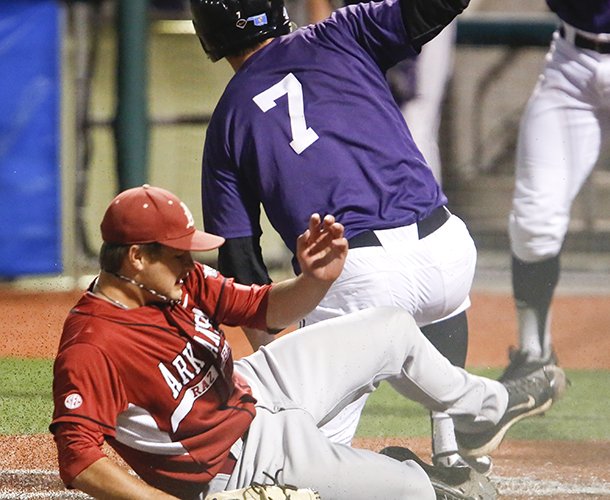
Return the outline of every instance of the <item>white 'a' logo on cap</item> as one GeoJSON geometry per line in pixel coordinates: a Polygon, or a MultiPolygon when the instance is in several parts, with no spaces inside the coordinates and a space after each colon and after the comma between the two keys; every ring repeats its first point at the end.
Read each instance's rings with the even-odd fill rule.
{"type": "Polygon", "coordinates": [[[183,209],[185,215],[187,219],[187,228],[193,227],[195,226],[194,219],[192,214],[184,202],[180,202],[180,204],[183,209]]]}

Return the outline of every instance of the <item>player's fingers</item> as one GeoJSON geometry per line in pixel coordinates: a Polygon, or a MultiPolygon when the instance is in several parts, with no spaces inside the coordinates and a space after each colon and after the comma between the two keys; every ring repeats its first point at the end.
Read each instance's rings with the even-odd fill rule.
{"type": "Polygon", "coordinates": [[[320,221],[319,214],[314,214],[310,219],[310,229],[312,229],[312,233],[315,237],[322,236],[326,237],[327,234],[332,231],[331,229],[336,222],[334,215],[328,214],[320,221]]]}
{"type": "Polygon", "coordinates": [[[343,253],[347,253],[348,247],[348,242],[346,238],[342,236],[341,237],[337,237],[333,239],[333,248],[338,252],[342,254],[343,253]]]}
{"type": "Polygon", "coordinates": [[[328,222],[335,219],[331,215],[330,218],[328,216],[322,219],[319,214],[315,213],[310,216],[309,225],[309,237],[308,245],[316,245],[323,241],[327,238],[328,230],[328,222]]]}
{"type": "Polygon", "coordinates": [[[348,246],[347,239],[342,236],[342,234],[336,237],[327,232],[324,236],[316,241],[309,244],[306,253],[306,257],[311,263],[317,261],[318,265],[323,262],[325,262],[329,259],[339,258],[347,254],[348,246]]]}
{"type": "Polygon", "coordinates": [[[328,214],[324,217],[323,222],[323,224],[325,228],[328,228],[332,226],[335,222],[335,218],[333,215],[329,214],[328,214]]]}
{"type": "Polygon", "coordinates": [[[311,233],[314,233],[318,231],[321,223],[321,218],[319,214],[315,213],[310,216],[309,222],[309,226],[308,226],[311,233]]]}
{"type": "Polygon", "coordinates": [[[308,243],[311,233],[310,229],[306,229],[302,234],[297,237],[297,242],[296,240],[297,248],[298,249],[304,249],[308,243]]]}
{"type": "Polygon", "coordinates": [[[329,231],[331,235],[332,233],[333,238],[339,238],[343,237],[344,233],[344,227],[341,223],[335,222],[329,227],[329,231]]]}

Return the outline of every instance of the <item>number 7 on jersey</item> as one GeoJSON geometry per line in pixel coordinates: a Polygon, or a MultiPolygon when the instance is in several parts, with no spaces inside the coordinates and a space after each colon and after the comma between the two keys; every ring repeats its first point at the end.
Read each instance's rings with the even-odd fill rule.
{"type": "Polygon", "coordinates": [[[302,85],[291,72],[286,77],[268,89],[253,97],[253,100],[264,113],[276,106],[276,101],[284,95],[288,95],[288,112],[290,120],[292,139],[290,145],[297,154],[300,154],[307,148],[316,141],[319,137],[313,129],[307,126],[304,114],[304,105],[302,85]]]}

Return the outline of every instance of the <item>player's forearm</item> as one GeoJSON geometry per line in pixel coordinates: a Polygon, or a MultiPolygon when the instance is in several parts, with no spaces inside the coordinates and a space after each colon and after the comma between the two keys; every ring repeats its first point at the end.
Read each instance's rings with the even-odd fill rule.
{"type": "Polygon", "coordinates": [[[420,47],[432,39],[470,4],[470,0],[400,0],[402,15],[405,27],[410,36],[412,42],[416,47],[420,47]]]}
{"type": "Polygon", "coordinates": [[[267,324],[269,329],[281,329],[297,322],[314,309],[322,299],[332,284],[332,281],[317,279],[313,277],[302,274],[294,278],[283,281],[274,285],[270,292],[267,311],[267,324]]]}
{"type": "Polygon", "coordinates": [[[95,498],[113,499],[122,500],[137,500],[156,499],[163,500],[177,498],[151,487],[142,481],[114,463],[109,458],[102,458],[92,464],[80,473],[72,482],[72,486],[95,498]]]}

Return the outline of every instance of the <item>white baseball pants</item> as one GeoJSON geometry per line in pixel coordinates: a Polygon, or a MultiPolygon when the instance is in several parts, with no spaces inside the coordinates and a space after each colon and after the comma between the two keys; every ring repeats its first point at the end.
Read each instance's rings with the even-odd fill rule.
{"type": "Polygon", "coordinates": [[[559,253],[568,228],[571,207],[574,199],[594,167],[599,156],[602,140],[610,129],[610,56],[578,48],[555,33],[543,72],[523,114],[519,133],[516,164],[516,178],[512,209],[509,219],[509,229],[512,253],[524,262],[535,262],[554,257],[559,253]]]}
{"type": "MultiPolygon", "coordinates": [[[[465,311],[470,305],[469,295],[476,266],[476,248],[467,228],[460,218],[452,214],[442,226],[423,239],[419,239],[417,224],[374,232],[383,246],[378,246],[350,249],[342,274],[333,284],[316,309],[304,319],[305,325],[371,307],[388,306],[400,307],[412,315],[419,326],[424,326],[450,317],[465,311]]],[[[324,427],[324,433],[335,442],[349,444],[353,438],[367,397],[363,397],[360,401],[354,402],[324,427]]]]}
{"type": "Polygon", "coordinates": [[[452,214],[444,224],[428,236],[420,240],[416,224],[391,229],[374,231],[382,245],[349,250],[343,272],[333,284],[316,309],[305,318],[305,325],[370,307],[385,306],[396,306],[404,309],[412,315],[419,326],[424,326],[446,319],[464,311],[470,306],[469,296],[476,265],[476,248],[468,230],[460,218],[452,214]]]}

